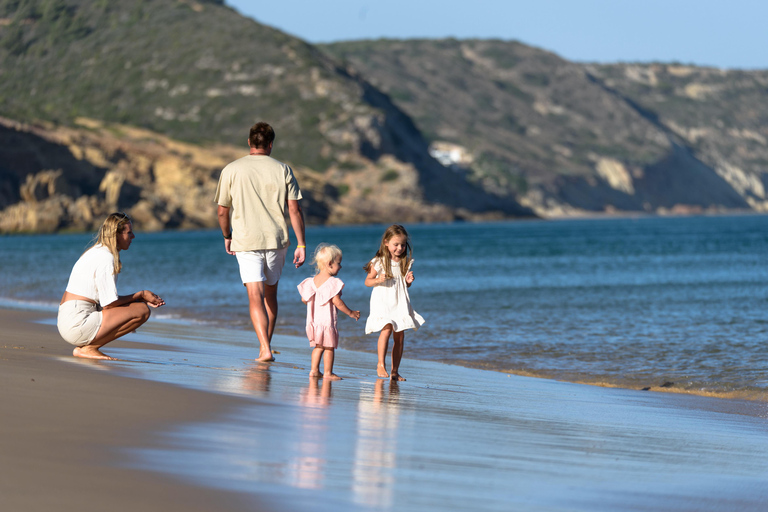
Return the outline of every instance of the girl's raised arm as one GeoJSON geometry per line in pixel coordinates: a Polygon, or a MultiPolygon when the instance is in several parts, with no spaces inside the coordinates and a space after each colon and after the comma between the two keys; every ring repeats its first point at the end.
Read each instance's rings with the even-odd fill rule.
{"type": "Polygon", "coordinates": [[[383,283],[386,281],[386,276],[377,277],[377,271],[372,264],[369,270],[364,283],[368,287],[373,287],[383,283]]]}

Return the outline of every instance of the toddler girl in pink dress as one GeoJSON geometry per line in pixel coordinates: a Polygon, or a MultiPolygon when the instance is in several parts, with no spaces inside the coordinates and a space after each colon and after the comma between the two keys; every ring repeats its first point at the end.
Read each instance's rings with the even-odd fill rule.
{"type": "Polygon", "coordinates": [[[312,349],[310,377],[322,377],[332,380],[342,379],[333,372],[334,352],[338,345],[337,314],[337,309],[358,321],[360,317],[360,311],[353,311],[348,308],[341,298],[341,294],[344,284],[341,280],[335,277],[341,269],[342,252],[336,245],[320,244],[315,251],[313,260],[316,270],[316,275],[301,282],[298,287],[302,300],[307,306],[306,332],[312,349]],[[324,373],[319,372],[320,359],[324,359],[324,373]]]}

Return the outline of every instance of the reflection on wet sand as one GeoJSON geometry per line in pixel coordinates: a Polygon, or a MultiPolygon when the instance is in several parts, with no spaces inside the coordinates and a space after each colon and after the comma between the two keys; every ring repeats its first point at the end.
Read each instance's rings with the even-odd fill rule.
{"type": "Polygon", "coordinates": [[[251,395],[266,397],[270,391],[271,377],[270,365],[266,364],[256,364],[248,369],[242,382],[242,386],[243,390],[248,391],[251,395]]]}
{"type": "Polygon", "coordinates": [[[310,377],[308,386],[300,392],[300,402],[303,406],[300,421],[300,435],[297,444],[297,454],[289,464],[289,472],[292,476],[290,484],[300,488],[309,489],[322,489],[324,482],[325,468],[327,464],[326,456],[328,425],[328,406],[330,402],[332,387],[332,380],[322,379],[322,384],[318,385],[318,379],[310,377]]]}
{"type": "Polygon", "coordinates": [[[359,504],[380,507],[385,509],[392,506],[395,476],[399,406],[399,390],[397,382],[383,379],[377,379],[373,388],[362,388],[358,405],[358,432],[353,467],[353,478],[352,491],[354,501],[359,504]],[[388,385],[388,393],[385,393],[385,384],[388,385]]]}

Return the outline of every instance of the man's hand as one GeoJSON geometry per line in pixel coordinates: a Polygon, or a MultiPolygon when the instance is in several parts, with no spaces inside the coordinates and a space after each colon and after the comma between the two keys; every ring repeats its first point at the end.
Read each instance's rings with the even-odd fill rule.
{"type": "Polygon", "coordinates": [[[306,255],[306,248],[302,247],[298,247],[295,249],[293,263],[297,269],[302,266],[305,261],[306,255]]]}
{"type": "Polygon", "coordinates": [[[230,239],[226,239],[224,240],[225,250],[226,252],[231,255],[235,255],[235,252],[231,250],[231,244],[232,240],[230,239]]]}

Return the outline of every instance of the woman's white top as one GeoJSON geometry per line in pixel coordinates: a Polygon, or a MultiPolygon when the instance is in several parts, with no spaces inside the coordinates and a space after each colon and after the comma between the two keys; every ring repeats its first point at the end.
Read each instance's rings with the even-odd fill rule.
{"type": "Polygon", "coordinates": [[[103,307],[110,304],[118,299],[116,286],[118,277],[114,273],[114,258],[110,250],[99,243],[85,252],[74,265],[66,288],[67,292],[87,298],[97,302],[103,307]]]}

